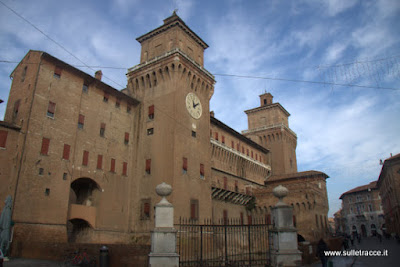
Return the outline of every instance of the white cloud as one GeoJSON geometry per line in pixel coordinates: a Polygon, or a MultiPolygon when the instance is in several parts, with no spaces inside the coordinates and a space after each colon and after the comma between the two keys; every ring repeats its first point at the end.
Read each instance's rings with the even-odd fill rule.
{"type": "Polygon", "coordinates": [[[353,7],[358,1],[356,0],[329,0],[325,2],[324,2],[327,6],[327,11],[330,16],[335,16],[353,7]]]}

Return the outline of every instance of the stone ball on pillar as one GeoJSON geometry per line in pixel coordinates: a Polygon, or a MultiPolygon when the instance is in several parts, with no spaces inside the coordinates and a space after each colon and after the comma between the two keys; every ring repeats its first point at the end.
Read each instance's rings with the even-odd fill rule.
{"type": "Polygon", "coordinates": [[[279,200],[276,206],[278,206],[287,205],[283,202],[283,198],[287,196],[289,191],[287,188],[281,185],[279,185],[273,189],[273,192],[274,196],[278,198],[279,200]]]}
{"type": "Polygon", "coordinates": [[[167,201],[166,197],[170,195],[172,192],[172,186],[164,182],[163,182],[155,187],[157,188],[155,189],[157,194],[162,197],[162,198],[159,204],[171,204],[167,201]]]}

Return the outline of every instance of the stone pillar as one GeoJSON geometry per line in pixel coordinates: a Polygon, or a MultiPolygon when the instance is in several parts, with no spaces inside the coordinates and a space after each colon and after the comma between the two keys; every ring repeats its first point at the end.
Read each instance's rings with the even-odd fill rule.
{"type": "Polygon", "coordinates": [[[164,182],[156,187],[157,194],[162,197],[161,201],[155,205],[155,227],[151,234],[151,252],[149,255],[149,266],[154,267],[179,267],[179,256],[176,252],[176,234],[177,230],[175,229],[173,224],[174,214],[173,205],[167,201],[166,196],[170,195],[172,191],[172,187],[164,182]]]}
{"type": "Polygon", "coordinates": [[[274,188],[273,193],[275,197],[279,198],[278,202],[272,209],[273,227],[271,231],[273,243],[271,253],[271,260],[272,266],[301,266],[301,253],[298,249],[297,238],[297,231],[293,225],[293,208],[283,202],[283,198],[288,194],[288,189],[280,185],[278,187],[274,188]]]}

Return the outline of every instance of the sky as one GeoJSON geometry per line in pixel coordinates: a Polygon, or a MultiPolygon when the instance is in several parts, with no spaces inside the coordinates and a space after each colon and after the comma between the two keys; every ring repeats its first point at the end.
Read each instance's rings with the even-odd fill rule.
{"type": "MultiPolygon", "coordinates": [[[[244,111],[259,106],[259,95],[267,91],[290,113],[289,126],[297,135],[297,155],[298,171],[317,170],[328,174],[327,184],[330,209],[330,217],[341,208],[340,194],[353,188],[377,180],[381,169],[380,161],[400,152],[400,18],[400,0],[325,0],[300,0],[294,1],[246,0],[146,0],[84,0],[55,1],[49,0],[0,0],[0,99],[7,101],[11,83],[9,76],[18,63],[30,49],[44,51],[92,75],[100,68],[103,73],[103,81],[117,89],[125,89],[127,69],[140,63],[140,46],[136,38],[162,25],[164,19],[170,16],[175,9],[188,26],[209,45],[204,56],[204,66],[216,78],[215,91],[209,107],[215,112],[215,117],[239,132],[247,129],[247,117],[244,111]]],[[[4,117],[6,102],[0,105],[0,120],[4,117]]]]}

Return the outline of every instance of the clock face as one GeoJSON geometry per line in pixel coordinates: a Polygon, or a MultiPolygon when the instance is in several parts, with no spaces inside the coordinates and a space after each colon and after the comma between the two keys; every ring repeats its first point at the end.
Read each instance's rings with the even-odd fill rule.
{"type": "Polygon", "coordinates": [[[193,93],[189,93],[186,97],[186,107],[189,113],[194,119],[198,119],[201,117],[202,113],[202,106],[200,101],[198,97],[193,93]]]}

